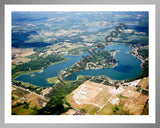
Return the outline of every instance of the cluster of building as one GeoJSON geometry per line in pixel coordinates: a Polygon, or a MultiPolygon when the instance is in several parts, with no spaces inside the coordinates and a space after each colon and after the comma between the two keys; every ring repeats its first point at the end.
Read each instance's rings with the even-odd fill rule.
{"type": "Polygon", "coordinates": [[[44,96],[50,92],[51,90],[52,92],[52,87],[48,87],[50,88],[47,88],[41,91],[41,95],[44,96]]]}
{"type": "Polygon", "coordinates": [[[140,79],[127,83],[124,83],[124,85],[126,85],[134,87],[141,87],[138,85],[140,81],[140,79]]]}

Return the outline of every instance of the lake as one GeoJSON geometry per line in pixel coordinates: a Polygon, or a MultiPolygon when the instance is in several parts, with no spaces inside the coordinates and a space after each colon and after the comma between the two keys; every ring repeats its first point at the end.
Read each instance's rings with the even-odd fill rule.
{"type": "MultiPolygon", "coordinates": [[[[115,58],[117,59],[118,63],[117,67],[111,68],[95,69],[91,69],[78,72],[75,73],[76,77],[74,78],[75,80],[78,75],[84,75],[97,76],[104,75],[112,79],[117,80],[123,80],[133,78],[141,74],[142,73],[141,60],[131,55],[129,52],[132,48],[122,44],[119,44],[115,45],[106,46],[105,49],[106,50],[118,50],[118,52],[116,52],[115,58]]],[[[89,53],[85,53],[78,56],[69,56],[71,55],[63,56],[68,58],[70,59],[64,62],[52,65],[44,69],[43,72],[37,72],[29,74],[23,75],[15,79],[15,80],[29,83],[40,86],[44,87],[45,86],[51,86],[54,84],[49,84],[46,79],[49,78],[57,76],[60,71],[66,68],[71,66],[75,63],[79,61],[82,57],[83,56],[85,56],[89,53]]]]}

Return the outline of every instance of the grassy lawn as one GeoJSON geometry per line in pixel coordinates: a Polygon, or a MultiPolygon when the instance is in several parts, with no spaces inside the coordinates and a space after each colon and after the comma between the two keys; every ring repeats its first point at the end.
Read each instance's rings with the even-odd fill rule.
{"type": "Polygon", "coordinates": [[[47,81],[51,84],[56,82],[57,81],[57,77],[52,77],[54,78],[48,78],[47,81]]]}
{"type": "Polygon", "coordinates": [[[122,95],[117,96],[120,98],[124,98],[127,99],[129,98],[122,95]]]}
{"type": "Polygon", "coordinates": [[[95,108],[93,105],[88,105],[88,106],[84,108],[85,112],[89,113],[89,112],[95,108]]]}
{"type": "Polygon", "coordinates": [[[89,105],[84,108],[82,109],[81,110],[91,115],[95,115],[95,114],[99,109],[93,105],[89,105]]]}
{"type": "Polygon", "coordinates": [[[16,66],[17,65],[13,65],[12,63],[12,68],[13,70],[16,66]]]}
{"type": "Polygon", "coordinates": [[[69,93],[66,97],[66,101],[69,102],[70,95],[69,93]]]}
{"type": "Polygon", "coordinates": [[[95,115],[98,110],[99,109],[94,108],[89,114],[91,115],[95,115]]]}
{"type": "Polygon", "coordinates": [[[114,111],[114,105],[110,104],[112,103],[107,103],[103,108],[98,114],[99,115],[114,115],[113,109],[114,111]]]}
{"type": "Polygon", "coordinates": [[[22,106],[19,106],[15,108],[12,109],[12,114],[21,115],[33,115],[37,113],[37,110],[34,110],[30,108],[29,109],[25,109],[24,106],[25,105],[20,105],[22,106]]]}

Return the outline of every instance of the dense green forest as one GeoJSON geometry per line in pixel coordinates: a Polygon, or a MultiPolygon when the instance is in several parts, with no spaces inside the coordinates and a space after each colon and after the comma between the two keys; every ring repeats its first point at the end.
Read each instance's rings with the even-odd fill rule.
{"type": "Polygon", "coordinates": [[[143,58],[147,58],[149,55],[149,50],[147,49],[141,49],[143,50],[139,49],[138,50],[139,56],[140,54],[143,58]]]}
{"type": "Polygon", "coordinates": [[[51,98],[50,100],[44,108],[40,109],[38,114],[41,115],[55,115],[63,113],[67,111],[67,110],[71,108],[70,104],[67,102],[66,101],[66,96],[69,94],[80,85],[87,80],[91,78],[90,76],[79,76],[76,81],[67,81],[65,85],[60,85],[63,83],[57,83],[57,84],[53,86],[53,91],[45,95],[47,97],[51,98]],[[69,105],[67,106],[69,107],[64,107],[63,104],[69,105]]]}
{"type": "Polygon", "coordinates": [[[108,62],[116,63],[116,59],[111,55],[111,52],[114,52],[116,50],[104,51],[106,50],[102,51],[101,50],[100,54],[96,55],[90,59],[90,62],[99,62],[99,64],[101,64],[100,61],[105,60],[105,63],[110,63],[108,62]]]}

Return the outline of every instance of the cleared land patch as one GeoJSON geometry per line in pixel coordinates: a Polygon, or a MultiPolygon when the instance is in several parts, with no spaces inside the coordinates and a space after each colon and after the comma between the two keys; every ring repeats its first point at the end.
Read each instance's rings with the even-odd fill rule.
{"type": "Polygon", "coordinates": [[[20,55],[20,56],[24,57],[29,56],[35,53],[37,53],[32,50],[30,51],[29,51],[20,55]]]}
{"type": "Polygon", "coordinates": [[[13,87],[12,90],[12,95],[14,98],[14,100],[12,100],[12,105],[15,105],[17,103],[22,103],[26,102],[29,103],[30,108],[31,107],[38,106],[36,107],[41,108],[45,106],[48,101],[48,99],[47,101],[44,97],[32,92],[28,91],[26,90],[28,89],[24,89],[17,87],[13,87]]]}
{"type": "Polygon", "coordinates": [[[36,53],[37,52],[33,51],[33,48],[28,48],[24,49],[18,48],[12,48],[12,55],[13,59],[12,57],[12,63],[18,65],[19,63],[23,63],[27,62],[31,60],[32,59],[28,58],[27,57],[32,55],[36,53]]]}
{"type": "Polygon", "coordinates": [[[36,94],[31,93],[27,95],[26,96],[27,102],[29,102],[31,107],[34,107],[36,104],[38,108],[44,107],[48,101],[49,100],[47,100],[41,96],[39,96],[36,94]]]}
{"type": "Polygon", "coordinates": [[[95,114],[105,103],[113,94],[109,92],[112,89],[116,87],[114,87],[108,86],[93,82],[89,81],[86,81],[76,89],[69,95],[69,98],[67,97],[69,103],[74,107],[80,109],[85,112],[89,114],[95,114]]]}
{"type": "Polygon", "coordinates": [[[129,88],[126,88],[125,92],[121,95],[128,97],[129,97],[127,101],[124,105],[123,109],[126,111],[130,111],[128,112],[134,115],[140,115],[143,111],[146,101],[147,103],[148,97],[147,95],[144,95],[139,92],[134,91],[129,88]]]}
{"type": "Polygon", "coordinates": [[[93,115],[137,115],[141,115],[148,101],[148,96],[146,95],[144,95],[140,92],[136,92],[137,88],[132,86],[124,86],[120,85],[116,90],[116,87],[112,86],[105,85],[98,83],[92,82],[88,80],[82,84],[76,89],[66,97],[68,103],[69,102],[73,108],[78,109],[88,114],[93,115]]]}
{"type": "Polygon", "coordinates": [[[140,79],[139,85],[140,85],[142,89],[148,89],[149,83],[149,77],[145,78],[144,77],[141,81],[140,79]]]}
{"type": "Polygon", "coordinates": [[[12,92],[13,92],[13,94],[19,97],[23,97],[30,92],[23,90],[19,88],[15,88],[12,92]]]}

